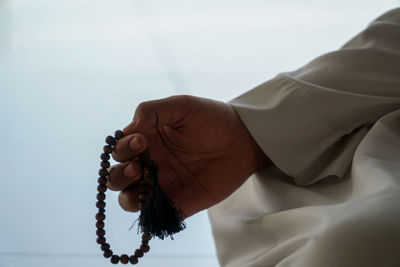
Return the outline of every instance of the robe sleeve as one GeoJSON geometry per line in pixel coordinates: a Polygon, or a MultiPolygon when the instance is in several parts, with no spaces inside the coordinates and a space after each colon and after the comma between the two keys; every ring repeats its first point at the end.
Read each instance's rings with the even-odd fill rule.
{"type": "Polygon", "coordinates": [[[351,164],[354,153],[358,145],[369,129],[377,120],[386,114],[400,108],[400,8],[386,13],[372,22],[369,26],[340,49],[317,58],[296,71],[281,74],[229,102],[234,108],[255,140],[276,166],[280,170],[293,178],[297,185],[309,185],[328,177],[340,180],[351,164]]]}

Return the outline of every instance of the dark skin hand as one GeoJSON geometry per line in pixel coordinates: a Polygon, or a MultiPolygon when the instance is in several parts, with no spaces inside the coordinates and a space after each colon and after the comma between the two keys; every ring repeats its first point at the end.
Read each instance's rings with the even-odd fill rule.
{"type": "Polygon", "coordinates": [[[137,157],[147,149],[151,158],[158,165],[158,176],[160,186],[171,200],[178,206],[184,217],[188,217],[202,210],[206,209],[223,200],[236,190],[249,176],[260,168],[270,163],[269,159],[258,146],[232,107],[225,103],[207,99],[189,96],[175,96],[164,99],[146,102],[139,105],[135,112],[134,119],[123,131],[125,135],[117,144],[112,155],[120,164],[113,166],[107,186],[112,190],[121,191],[119,195],[119,203],[124,210],[135,212],[139,210],[138,201],[139,180],[142,171],[137,157]]]}

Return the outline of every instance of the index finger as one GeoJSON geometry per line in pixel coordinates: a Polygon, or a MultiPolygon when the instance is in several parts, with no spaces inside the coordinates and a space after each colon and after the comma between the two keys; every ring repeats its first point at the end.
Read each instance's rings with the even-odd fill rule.
{"type": "Polygon", "coordinates": [[[195,97],[183,95],[178,96],[174,96],[162,99],[144,102],[139,105],[136,109],[133,121],[123,129],[124,134],[131,134],[135,132],[141,133],[145,135],[152,129],[156,128],[160,128],[164,126],[176,127],[177,128],[184,125],[186,120],[183,120],[192,109],[195,97]]]}
{"type": "Polygon", "coordinates": [[[147,142],[145,138],[142,134],[138,133],[133,134],[127,135],[120,139],[115,146],[112,153],[112,157],[118,162],[122,162],[133,159],[140,155],[142,152],[146,150],[147,146],[147,142]]]}

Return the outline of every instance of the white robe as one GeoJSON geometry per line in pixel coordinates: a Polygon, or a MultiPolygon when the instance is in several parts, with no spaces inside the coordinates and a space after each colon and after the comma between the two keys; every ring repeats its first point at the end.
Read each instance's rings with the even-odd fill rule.
{"type": "Polygon", "coordinates": [[[400,9],[395,9],[376,19],[368,27],[339,50],[319,57],[295,72],[281,74],[230,102],[256,141],[274,164],[261,170],[249,178],[239,189],[226,199],[209,210],[219,261],[222,266],[337,267],[357,266],[368,267],[400,267],[400,9]]]}

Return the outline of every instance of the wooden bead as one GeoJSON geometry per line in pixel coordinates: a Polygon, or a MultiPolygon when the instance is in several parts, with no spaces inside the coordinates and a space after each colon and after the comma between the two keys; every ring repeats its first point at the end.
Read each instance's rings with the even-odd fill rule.
{"type": "Polygon", "coordinates": [[[100,157],[102,161],[108,161],[110,159],[110,155],[106,153],[102,153],[100,157]]]}
{"type": "Polygon", "coordinates": [[[110,145],[105,145],[103,148],[104,153],[111,154],[113,149],[112,148],[110,145]]]}
{"type": "Polygon", "coordinates": [[[97,201],[98,200],[104,201],[106,197],[107,196],[103,193],[98,193],[96,199],[97,197],[97,201]]]}
{"type": "Polygon", "coordinates": [[[110,245],[107,243],[105,243],[101,245],[101,250],[106,251],[110,249],[110,245]]]}
{"type": "Polygon", "coordinates": [[[131,255],[129,259],[131,264],[137,264],[138,262],[138,258],[134,255],[132,255],[132,257],[131,255]]]}
{"type": "Polygon", "coordinates": [[[146,167],[145,169],[144,167],[143,174],[144,178],[150,178],[148,177],[150,172],[150,171],[148,167],[146,167]]]}
{"type": "Polygon", "coordinates": [[[96,215],[96,219],[99,221],[104,221],[106,217],[104,213],[97,213],[96,215]]]}
{"type": "Polygon", "coordinates": [[[99,208],[103,208],[103,210],[106,206],[106,203],[103,201],[97,201],[96,203],[96,207],[99,208]]]}
{"type": "Polygon", "coordinates": [[[136,249],[135,252],[134,256],[135,255],[138,259],[139,258],[143,257],[144,254],[143,253],[140,249],[136,249]]]}
{"type": "Polygon", "coordinates": [[[97,191],[103,193],[107,191],[107,186],[103,184],[100,184],[99,186],[98,184],[97,191]]]}
{"type": "Polygon", "coordinates": [[[100,244],[100,245],[105,243],[106,241],[105,237],[98,237],[96,240],[97,243],[100,244]]]}
{"type": "Polygon", "coordinates": [[[108,170],[104,168],[103,168],[99,170],[98,174],[103,177],[107,176],[108,174],[108,170]]]}
{"type": "Polygon", "coordinates": [[[100,177],[99,177],[97,181],[98,181],[99,184],[106,184],[107,182],[107,178],[103,176],[102,176],[100,177]]]}
{"type": "Polygon", "coordinates": [[[97,221],[96,224],[96,228],[101,229],[103,229],[105,225],[103,221],[97,221]]]}
{"type": "Polygon", "coordinates": [[[96,235],[100,237],[103,237],[105,234],[105,230],[103,229],[97,229],[96,231],[96,235]]]}
{"type": "Polygon", "coordinates": [[[140,246],[140,250],[144,253],[147,253],[150,249],[149,245],[145,244],[143,244],[140,246]]]}
{"type": "Polygon", "coordinates": [[[118,264],[120,260],[120,257],[117,255],[112,255],[110,260],[112,264],[113,263],[114,264],[118,264]]]}
{"type": "Polygon", "coordinates": [[[129,261],[129,256],[125,254],[123,254],[120,256],[120,260],[122,264],[127,264],[129,261]]]}
{"type": "Polygon", "coordinates": [[[116,130],[118,131],[115,131],[114,135],[117,140],[122,139],[120,138],[124,137],[124,133],[120,130],[116,130]]]}
{"type": "Polygon", "coordinates": [[[109,168],[110,166],[110,162],[108,161],[101,161],[100,166],[103,168],[109,168]]]}
{"type": "Polygon", "coordinates": [[[107,136],[105,139],[105,141],[107,144],[112,146],[116,144],[117,141],[116,140],[113,136],[107,136]]]}
{"type": "Polygon", "coordinates": [[[109,258],[113,255],[113,251],[108,249],[104,251],[103,255],[105,258],[109,258]]]}
{"type": "Polygon", "coordinates": [[[148,196],[148,194],[143,193],[139,193],[138,198],[140,203],[141,202],[145,202],[147,200],[148,196]]]}
{"type": "Polygon", "coordinates": [[[103,184],[101,184],[97,186],[97,188],[98,192],[103,193],[107,191],[107,186],[103,184]]]}
{"type": "MultiPolygon", "coordinates": [[[[96,242],[101,245],[101,249],[105,258],[110,258],[111,263],[116,264],[120,262],[125,265],[129,262],[132,264],[138,264],[138,258],[143,257],[144,253],[147,253],[150,249],[148,243],[152,236],[148,234],[142,234],[142,242],[139,248],[135,250],[134,255],[129,256],[126,254],[120,255],[114,255],[112,250],[110,250],[110,245],[106,242],[104,226],[105,226],[104,220],[106,219],[105,210],[106,205],[105,201],[107,188],[107,177],[109,174],[108,168],[110,168],[110,155],[113,151],[114,146],[117,144],[117,141],[124,137],[124,133],[120,130],[115,131],[115,137],[111,136],[107,136],[105,140],[107,144],[103,148],[103,152],[100,156],[101,160],[102,160],[100,164],[101,168],[98,172],[99,176],[97,190],[98,190],[96,206],[98,208],[98,212],[96,215],[96,233],[97,237],[96,242]]],[[[150,166],[145,167],[143,173],[144,178],[151,181],[147,181],[148,185],[147,187],[143,187],[139,192],[138,201],[141,209],[143,204],[146,202],[149,196],[149,189],[152,183],[151,182],[152,177],[150,177],[151,171],[150,167],[152,166],[150,162],[150,166]]],[[[142,226],[140,231],[144,231],[142,226]]]]}
{"type": "Polygon", "coordinates": [[[142,242],[149,242],[147,241],[151,240],[152,236],[151,235],[143,234],[142,235],[142,242]]]}

